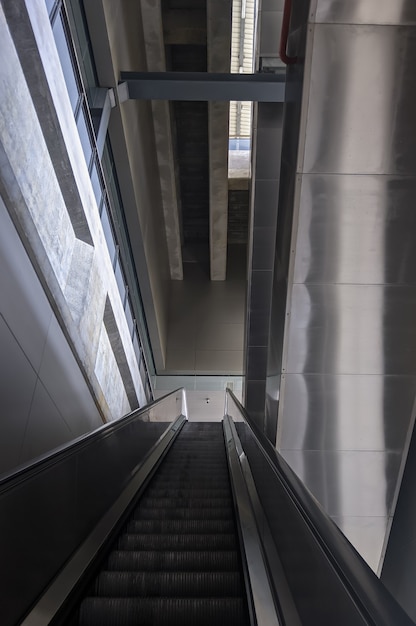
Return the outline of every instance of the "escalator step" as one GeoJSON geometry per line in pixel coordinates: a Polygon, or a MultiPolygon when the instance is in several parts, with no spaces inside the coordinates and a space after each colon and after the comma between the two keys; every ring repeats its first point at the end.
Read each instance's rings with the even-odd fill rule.
{"type": "Polygon", "coordinates": [[[141,500],[138,510],[142,507],[145,508],[186,508],[192,505],[192,508],[227,508],[232,506],[232,499],[230,495],[228,498],[180,498],[153,498],[146,496],[141,500]]]}
{"type": "Polygon", "coordinates": [[[137,509],[134,513],[134,519],[231,519],[233,512],[231,507],[223,508],[173,508],[169,509],[157,508],[148,509],[142,508],[137,509]]]}
{"type": "Polygon", "coordinates": [[[198,488],[189,489],[185,486],[182,488],[173,488],[171,489],[167,488],[161,489],[149,487],[147,490],[146,495],[153,498],[174,498],[172,497],[181,498],[199,498],[203,497],[212,498],[230,498],[230,490],[223,488],[202,489],[198,488]]]}
{"type": "Polygon", "coordinates": [[[191,489],[195,487],[205,489],[215,489],[216,485],[225,483],[223,476],[220,480],[214,476],[208,476],[202,477],[195,477],[191,476],[185,480],[178,477],[171,478],[155,477],[152,482],[152,487],[159,489],[180,489],[185,486],[191,489]]]}
{"type": "Polygon", "coordinates": [[[80,613],[80,626],[144,626],[185,626],[198,624],[198,626],[226,626],[235,625],[242,626],[247,623],[244,602],[238,598],[152,598],[146,599],[118,598],[87,598],[82,605],[80,613]]]}
{"type": "Polygon", "coordinates": [[[231,550],[236,549],[236,540],[234,534],[210,534],[206,535],[202,534],[124,534],[119,538],[118,547],[119,550],[209,550],[231,550]]]}
{"type": "Polygon", "coordinates": [[[127,528],[128,533],[138,534],[149,533],[153,534],[158,533],[178,533],[187,534],[228,533],[235,532],[234,523],[232,519],[220,520],[209,520],[205,519],[197,520],[155,520],[132,520],[128,523],[127,528]]]}
{"type": "Polygon", "coordinates": [[[95,584],[95,594],[102,597],[145,597],[154,596],[177,597],[237,597],[243,594],[242,583],[240,573],[230,572],[118,572],[104,571],[98,577],[95,584]]]}
{"type": "Polygon", "coordinates": [[[213,571],[237,571],[239,567],[238,555],[236,551],[169,551],[128,551],[114,550],[109,555],[106,569],[112,571],[213,571]]]}

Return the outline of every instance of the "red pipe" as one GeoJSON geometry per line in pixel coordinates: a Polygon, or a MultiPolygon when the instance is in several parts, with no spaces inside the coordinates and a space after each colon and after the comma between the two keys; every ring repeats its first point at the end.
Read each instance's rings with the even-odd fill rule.
{"type": "Polygon", "coordinates": [[[287,65],[293,64],[297,62],[297,57],[289,57],[286,52],[289,32],[290,21],[292,6],[292,0],[286,0],[285,2],[283,14],[281,34],[279,50],[279,54],[282,61],[287,65]]]}

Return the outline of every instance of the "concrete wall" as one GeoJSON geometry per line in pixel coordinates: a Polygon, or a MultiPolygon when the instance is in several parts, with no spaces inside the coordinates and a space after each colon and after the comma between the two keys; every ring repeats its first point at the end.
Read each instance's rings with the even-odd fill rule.
{"type": "MultiPolygon", "coordinates": [[[[1,366],[15,384],[12,389],[22,388],[21,394],[28,394],[28,404],[20,411],[22,427],[19,437],[10,430],[5,416],[5,427],[11,438],[8,465],[18,463],[100,424],[99,411],[105,420],[115,419],[146,401],[129,331],[104,237],[95,198],[77,131],[46,10],[43,0],[20,1],[13,3],[4,2],[0,8],[0,43],[2,63],[0,69],[2,96],[0,100],[0,193],[6,208],[35,269],[36,274],[28,261],[16,261],[14,269],[19,275],[24,271],[27,279],[21,290],[13,289],[13,282],[2,285],[1,296],[4,348],[2,355],[18,355],[24,366],[15,368],[13,376],[5,365],[1,366]],[[33,320],[33,311],[38,311],[38,300],[50,303],[40,337],[46,356],[49,349],[53,354],[46,364],[58,363],[49,371],[51,378],[42,369],[42,350],[38,354],[36,363],[31,360],[30,343],[40,330],[33,320]],[[14,307],[23,316],[17,319],[20,328],[25,328],[29,347],[15,334],[13,315],[2,312],[6,305],[14,307]],[[23,383],[23,371],[27,360],[34,371],[32,382],[23,383]],[[37,275],[40,281],[34,292],[28,277],[37,275]],[[40,406],[39,429],[33,411],[40,406]],[[60,393],[65,387],[68,392],[61,404],[60,393]],[[42,389],[43,404],[36,400],[42,389]],[[18,308],[21,301],[25,301],[25,311],[18,308]],[[18,348],[13,343],[10,332],[14,335],[18,348]],[[40,283],[47,294],[42,297],[40,283]],[[69,343],[65,345],[64,334],[69,343]]],[[[11,250],[3,248],[1,275],[5,280],[9,275],[11,250]]]]}
{"type": "MultiPolygon", "coordinates": [[[[127,101],[113,110],[109,130],[119,178],[126,218],[129,230],[156,366],[163,369],[165,364],[170,276],[159,175],[154,135],[151,102],[127,101]]],[[[94,0],[86,5],[87,18],[100,85],[116,88],[121,71],[138,71],[146,69],[142,19],[139,3],[128,3],[112,0],[94,0]]]]}

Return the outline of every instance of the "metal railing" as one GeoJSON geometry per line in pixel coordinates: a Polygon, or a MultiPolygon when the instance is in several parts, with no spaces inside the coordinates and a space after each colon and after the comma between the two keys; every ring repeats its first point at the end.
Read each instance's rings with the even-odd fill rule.
{"type": "Polygon", "coordinates": [[[255,424],[232,392],[227,389],[226,396],[225,413],[233,419],[252,473],[254,481],[291,594],[303,625],[330,624],[344,625],[411,626],[412,621],[294,473],[281,456],[255,424]]]}
{"type": "Polygon", "coordinates": [[[0,582],[2,590],[0,605],[1,623],[6,626],[19,623],[45,588],[49,589],[26,623],[43,625],[51,621],[48,616],[54,614],[66,600],[72,586],[88,568],[101,544],[112,531],[124,510],[135,497],[141,484],[173,440],[178,430],[187,418],[185,391],[181,388],[148,405],[71,442],[2,477],[0,481],[0,582]],[[59,579],[54,578],[68,560],[69,570],[63,571],[59,579]]]}

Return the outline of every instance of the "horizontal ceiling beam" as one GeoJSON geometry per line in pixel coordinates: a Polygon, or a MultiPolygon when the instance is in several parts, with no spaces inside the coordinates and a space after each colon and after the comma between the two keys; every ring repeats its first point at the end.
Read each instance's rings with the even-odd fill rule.
{"type": "Polygon", "coordinates": [[[121,81],[118,87],[119,102],[123,102],[130,99],[160,100],[203,101],[246,101],[269,102],[284,102],[285,96],[285,73],[273,74],[237,74],[194,72],[121,72],[121,81]]]}

